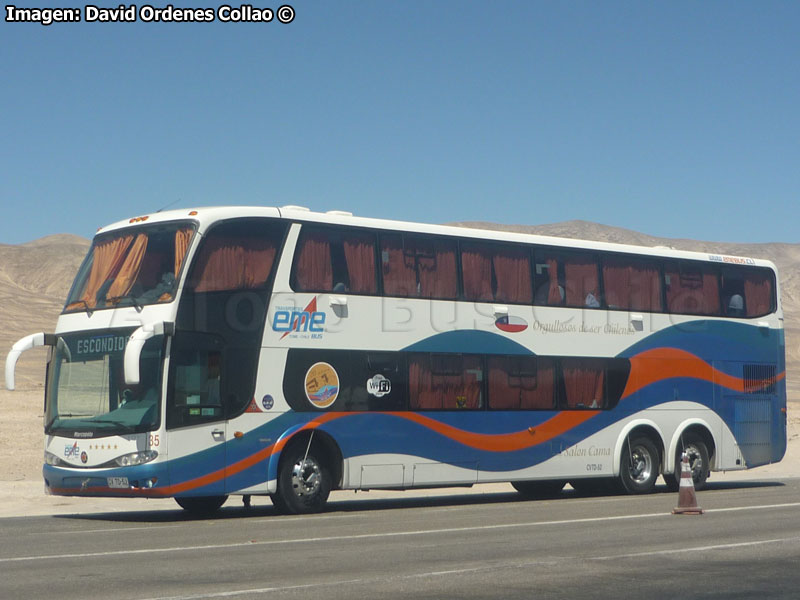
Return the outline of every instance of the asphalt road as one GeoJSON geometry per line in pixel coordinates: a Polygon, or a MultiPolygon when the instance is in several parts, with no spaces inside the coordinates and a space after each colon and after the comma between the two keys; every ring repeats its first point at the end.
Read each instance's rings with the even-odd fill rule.
{"type": "Polygon", "coordinates": [[[269,505],[246,510],[233,501],[212,519],[187,519],[179,510],[0,519],[0,599],[39,598],[58,600],[101,598],[152,600],[166,598],[344,598],[525,598],[644,598],[648,600],[695,598],[800,598],[800,480],[716,484],[697,496],[706,513],[699,517],[670,515],[678,495],[664,492],[642,497],[618,496],[586,497],[567,492],[555,500],[524,501],[510,492],[477,496],[411,497],[399,493],[395,499],[371,500],[367,493],[355,500],[332,502],[325,514],[300,517],[277,516],[269,505]]]}

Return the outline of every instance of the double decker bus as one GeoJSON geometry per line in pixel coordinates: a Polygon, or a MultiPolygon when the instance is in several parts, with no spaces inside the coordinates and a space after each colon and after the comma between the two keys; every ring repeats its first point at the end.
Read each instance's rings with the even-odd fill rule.
{"type": "Polygon", "coordinates": [[[781,460],[786,448],[786,399],[783,319],[775,266],[763,260],[354,217],[339,210],[321,214],[289,205],[281,208],[225,207],[170,211],[135,218],[100,229],[80,269],[53,334],[31,334],[14,345],[6,364],[6,385],[13,390],[15,365],[20,353],[35,346],[50,345],[45,396],[45,486],[55,495],[173,498],[187,511],[216,511],[229,495],[269,495],[278,508],[291,513],[320,511],[332,490],[403,489],[510,481],[522,495],[554,495],[568,482],[577,489],[613,484],[630,493],[650,493],[660,476],[677,488],[681,453],[689,454],[695,487],[703,488],[710,471],[745,469],[781,460]]]}

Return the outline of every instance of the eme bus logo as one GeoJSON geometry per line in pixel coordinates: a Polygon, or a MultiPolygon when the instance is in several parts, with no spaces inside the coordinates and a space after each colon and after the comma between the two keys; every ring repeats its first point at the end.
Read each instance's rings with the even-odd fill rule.
{"type": "Polygon", "coordinates": [[[272,329],[278,332],[284,332],[280,339],[282,340],[291,333],[301,333],[310,332],[312,338],[321,338],[324,331],[324,326],[326,318],[326,313],[317,310],[317,299],[315,296],[302,311],[295,308],[282,308],[276,311],[273,318],[272,329]]]}

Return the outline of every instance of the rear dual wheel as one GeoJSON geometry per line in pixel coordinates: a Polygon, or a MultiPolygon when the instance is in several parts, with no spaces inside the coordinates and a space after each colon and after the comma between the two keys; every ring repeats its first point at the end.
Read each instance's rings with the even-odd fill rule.
{"type": "Polygon", "coordinates": [[[684,452],[687,454],[689,465],[692,475],[693,482],[695,490],[699,490],[704,488],[709,475],[710,465],[709,453],[706,444],[698,437],[692,435],[685,438],[683,445],[680,444],[676,452],[674,473],[670,474],[665,474],[664,478],[670,491],[678,491],[680,482],[682,463],[682,457],[684,452]]]}
{"type": "Polygon", "coordinates": [[[620,481],[625,491],[631,494],[642,494],[649,493],[653,490],[659,474],[660,461],[658,448],[650,438],[645,436],[629,438],[623,448],[620,466],[620,481]]]}

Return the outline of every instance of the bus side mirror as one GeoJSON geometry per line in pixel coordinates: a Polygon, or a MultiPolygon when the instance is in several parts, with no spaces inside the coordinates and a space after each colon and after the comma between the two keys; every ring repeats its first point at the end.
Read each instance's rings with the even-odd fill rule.
{"type": "Polygon", "coordinates": [[[140,372],[139,368],[141,352],[147,340],[158,335],[174,335],[175,330],[175,326],[173,322],[160,322],[158,323],[142,325],[132,333],[125,347],[123,362],[124,370],[124,379],[126,385],[138,385],[140,382],[140,372]]]}
{"type": "Polygon", "coordinates": [[[56,335],[41,333],[32,334],[22,338],[15,343],[7,356],[5,368],[6,389],[12,392],[15,388],[15,369],[17,361],[22,353],[35,347],[48,345],[50,346],[55,345],[56,335]]]}

